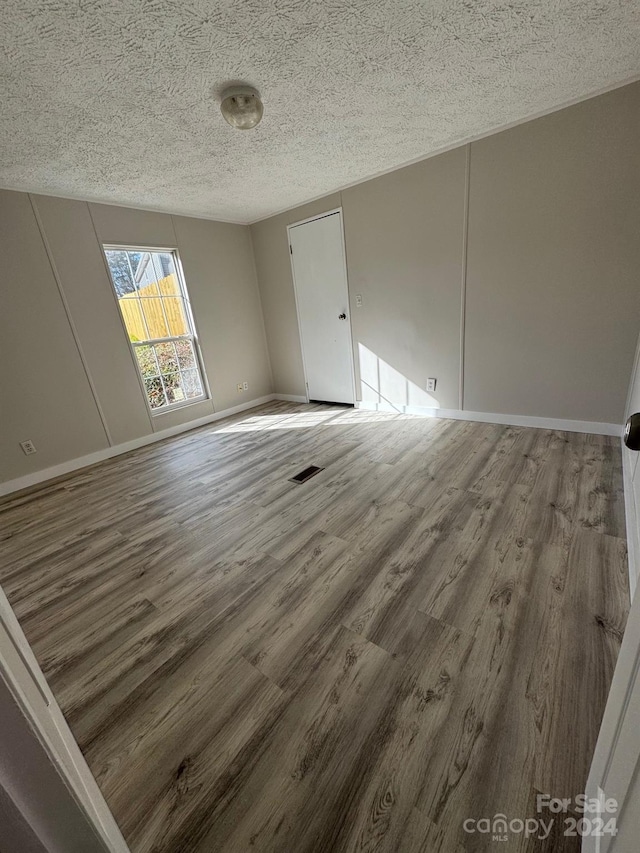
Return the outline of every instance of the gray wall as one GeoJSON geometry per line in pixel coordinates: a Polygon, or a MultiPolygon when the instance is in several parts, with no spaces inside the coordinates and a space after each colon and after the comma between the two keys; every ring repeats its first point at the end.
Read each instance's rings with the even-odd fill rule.
{"type": "Polygon", "coordinates": [[[476,410],[621,423],[637,336],[640,305],[640,85],[636,84],[474,143],[471,147],[465,367],[465,407],[476,410]]]}
{"type": "MultiPolygon", "coordinates": [[[[484,412],[621,424],[640,313],[640,206],[640,84],[634,84],[345,190],[340,193],[251,226],[276,393],[304,395],[304,382],[285,225],[342,205],[343,210],[355,355],[379,359],[391,376],[389,387],[401,388],[403,376],[414,399],[395,399],[391,402],[484,412]],[[428,376],[439,378],[434,403],[423,391],[428,376]],[[363,308],[355,308],[355,293],[363,294],[363,308]],[[468,204],[468,238],[465,242],[465,200],[468,204]],[[466,275],[466,296],[462,313],[463,271],[466,275]],[[461,335],[464,346],[464,365],[459,360],[461,335]],[[461,407],[459,394],[460,379],[465,390],[461,407]],[[467,154],[469,158],[468,190],[465,178],[467,154]]],[[[359,396],[367,399],[368,387],[358,384],[359,396]]]]}
{"type": "Polygon", "coordinates": [[[0,255],[3,265],[3,309],[0,313],[0,344],[6,369],[0,372],[0,483],[167,428],[179,425],[271,393],[272,383],[248,227],[8,191],[0,191],[0,255]],[[148,410],[101,251],[103,243],[171,247],[179,250],[213,399],[152,417],[148,410]],[[19,441],[33,439],[38,453],[28,457],[21,452],[19,441]],[[236,385],[247,380],[249,391],[239,395],[236,385]]]}
{"type": "Polygon", "coordinates": [[[390,398],[395,403],[459,409],[460,331],[463,232],[464,220],[466,149],[461,148],[356,186],[342,193],[347,251],[352,327],[357,356],[356,361],[368,375],[360,378],[360,369],[356,367],[356,386],[364,399],[380,402],[390,398]],[[434,402],[424,393],[429,375],[438,379],[434,402]],[[355,294],[362,295],[362,308],[356,308],[355,294]],[[375,400],[377,391],[383,400],[375,400]]]}
{"type": "Polygon", "coordinates": [[[0,455],[1,479],[6,480],[106,447],[107,439],[47,256],[28,195],[3,191],[1,199],[0,255],[2,259],[3,291],[2,310],[0,314],[0,349],[5,367],[0,373],[0,400],[2,427],[0,434],[0,455]],[[29,458],[23,455],[17,442],[31,438],[39,451],[29,458]]]}

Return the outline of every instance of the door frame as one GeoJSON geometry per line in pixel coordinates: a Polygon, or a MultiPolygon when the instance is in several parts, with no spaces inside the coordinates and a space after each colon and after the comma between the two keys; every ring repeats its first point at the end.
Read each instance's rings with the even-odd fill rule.
{"type": "MultiPolygon", "coordinates": [[[[129,853],[129,848],[57,702],[4,592],[0,585],[0,681],[5,685],[25,723],[40,745],[43,757],[53,768],[68,791],[70,813],[77,819],[86,821],[95,833],[97,846],[102,848],[105,853],[129,853]]],[[[44,802],[34,798],[31,802],[32,814],[42,817],[43,825],[52,819],[44,802]]]]}
{"type": "MultiPolygon", "coordinates": [[[[630,750],[624,739],[629,737],[629,731],[637,732],[637,722],[640,712],[637,701],[633,704],[632,699],[640,678],[640,592],[637,592],[631,605],[606,704],[590,769],[585,792],[590,801],[602,801],[609,793],[608,785],[609,775],[616,758],[625,755],[624,766],[618,768],[622,774],[625,799],[618,803],[618,811],[610,816],[600,811],[597,816],[605,818],[612,816],[619,820],[625,817],[637,820],[637,814],[632,817],[625,812],[626,796],[640,765],[637,748],[630,750]]],[[[582,853],[600,853],[601,847],[609,849],[611,837],[596,837],[590,834],[582,839],[582,853]]]]}
{"type": "Polygon", "coordinates": [[[343,210],[341,206],[306,218],[287,225],[287,239],[296,310],[296,314],[305,385],[306,403],[310,402],[307,371],[298,296],[298,286],[296,282],[291,240],[291,229],[335,214],[339,215],[342,256],[344,266],[347,294],[348,320],[349,356],[349,368],[354,407],[356,403],[356,389],[353,344],[353,334],[351,316],[351,304],[345,240],[343,210]]]}
{"type": "MultiPolygon", "coordinates": [[[[629,744],[629,735],[637,731],[640,709],[638,698],[640,679],[640,590],[636,587],[640,576],[640,507],[636,503],[633,487],[633,476],[640,461],[640,456],[627,450],[621,438],[626,526],[631,604],[593,756],[586,787],[586,794],[590,799],[601,801],[610,791],[609,783],[612,771],[616,774],[616,784],[622,788],[625,799],[618,804],[618,812],[613,816],[620,820],[637,820],[637,815],[630,815],[625,808],[627,796],[640,767],[640,752],[635,743],[629,744]]],[[[631,405],[634,398],[634,389],[640,381],[640,340],[639,336],[625,408],[625,421],[632,413],[631,405]]],[[[601,838],[590,836],[583,838],[582,853],[597,853],[615,846],[610,837],[601,838]]],[[[600,813],[605,819],[608,815],[600,813]]]]}

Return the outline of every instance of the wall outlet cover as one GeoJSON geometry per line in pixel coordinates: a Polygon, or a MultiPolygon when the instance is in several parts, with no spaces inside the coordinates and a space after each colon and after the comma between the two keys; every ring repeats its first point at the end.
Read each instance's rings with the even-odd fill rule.
{"type": "Polygon", "coordinates": [[[429,392],[435,392],[436,388],[437,380],[436,378],[429,378],[428,377],[426,390],[429,392]]]}

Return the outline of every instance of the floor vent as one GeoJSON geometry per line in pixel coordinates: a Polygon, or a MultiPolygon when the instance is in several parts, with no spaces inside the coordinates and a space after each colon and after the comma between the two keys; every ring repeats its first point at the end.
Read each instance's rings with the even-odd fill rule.
{"type": "Polygon", "coordinates": [[[313,466],[313,465],[306,468],[302,471],[290,479],[290,481],[298,484],[306,482],[308,480],[324,469],[323,467],[313,466]]]}

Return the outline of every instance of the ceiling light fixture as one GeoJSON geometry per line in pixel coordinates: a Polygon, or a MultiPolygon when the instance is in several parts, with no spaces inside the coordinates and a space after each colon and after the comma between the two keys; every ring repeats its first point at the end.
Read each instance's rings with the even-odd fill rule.
{"type": "Polygon", "coordinates": [[[234,86],[227,89],[222,93],[220,106],[222,114],[228,124],[235,128],[244,130],[254,128],[261,121],[263,114],[263,105],[258,92],[254,88],[247,86],[234,86]]]}

